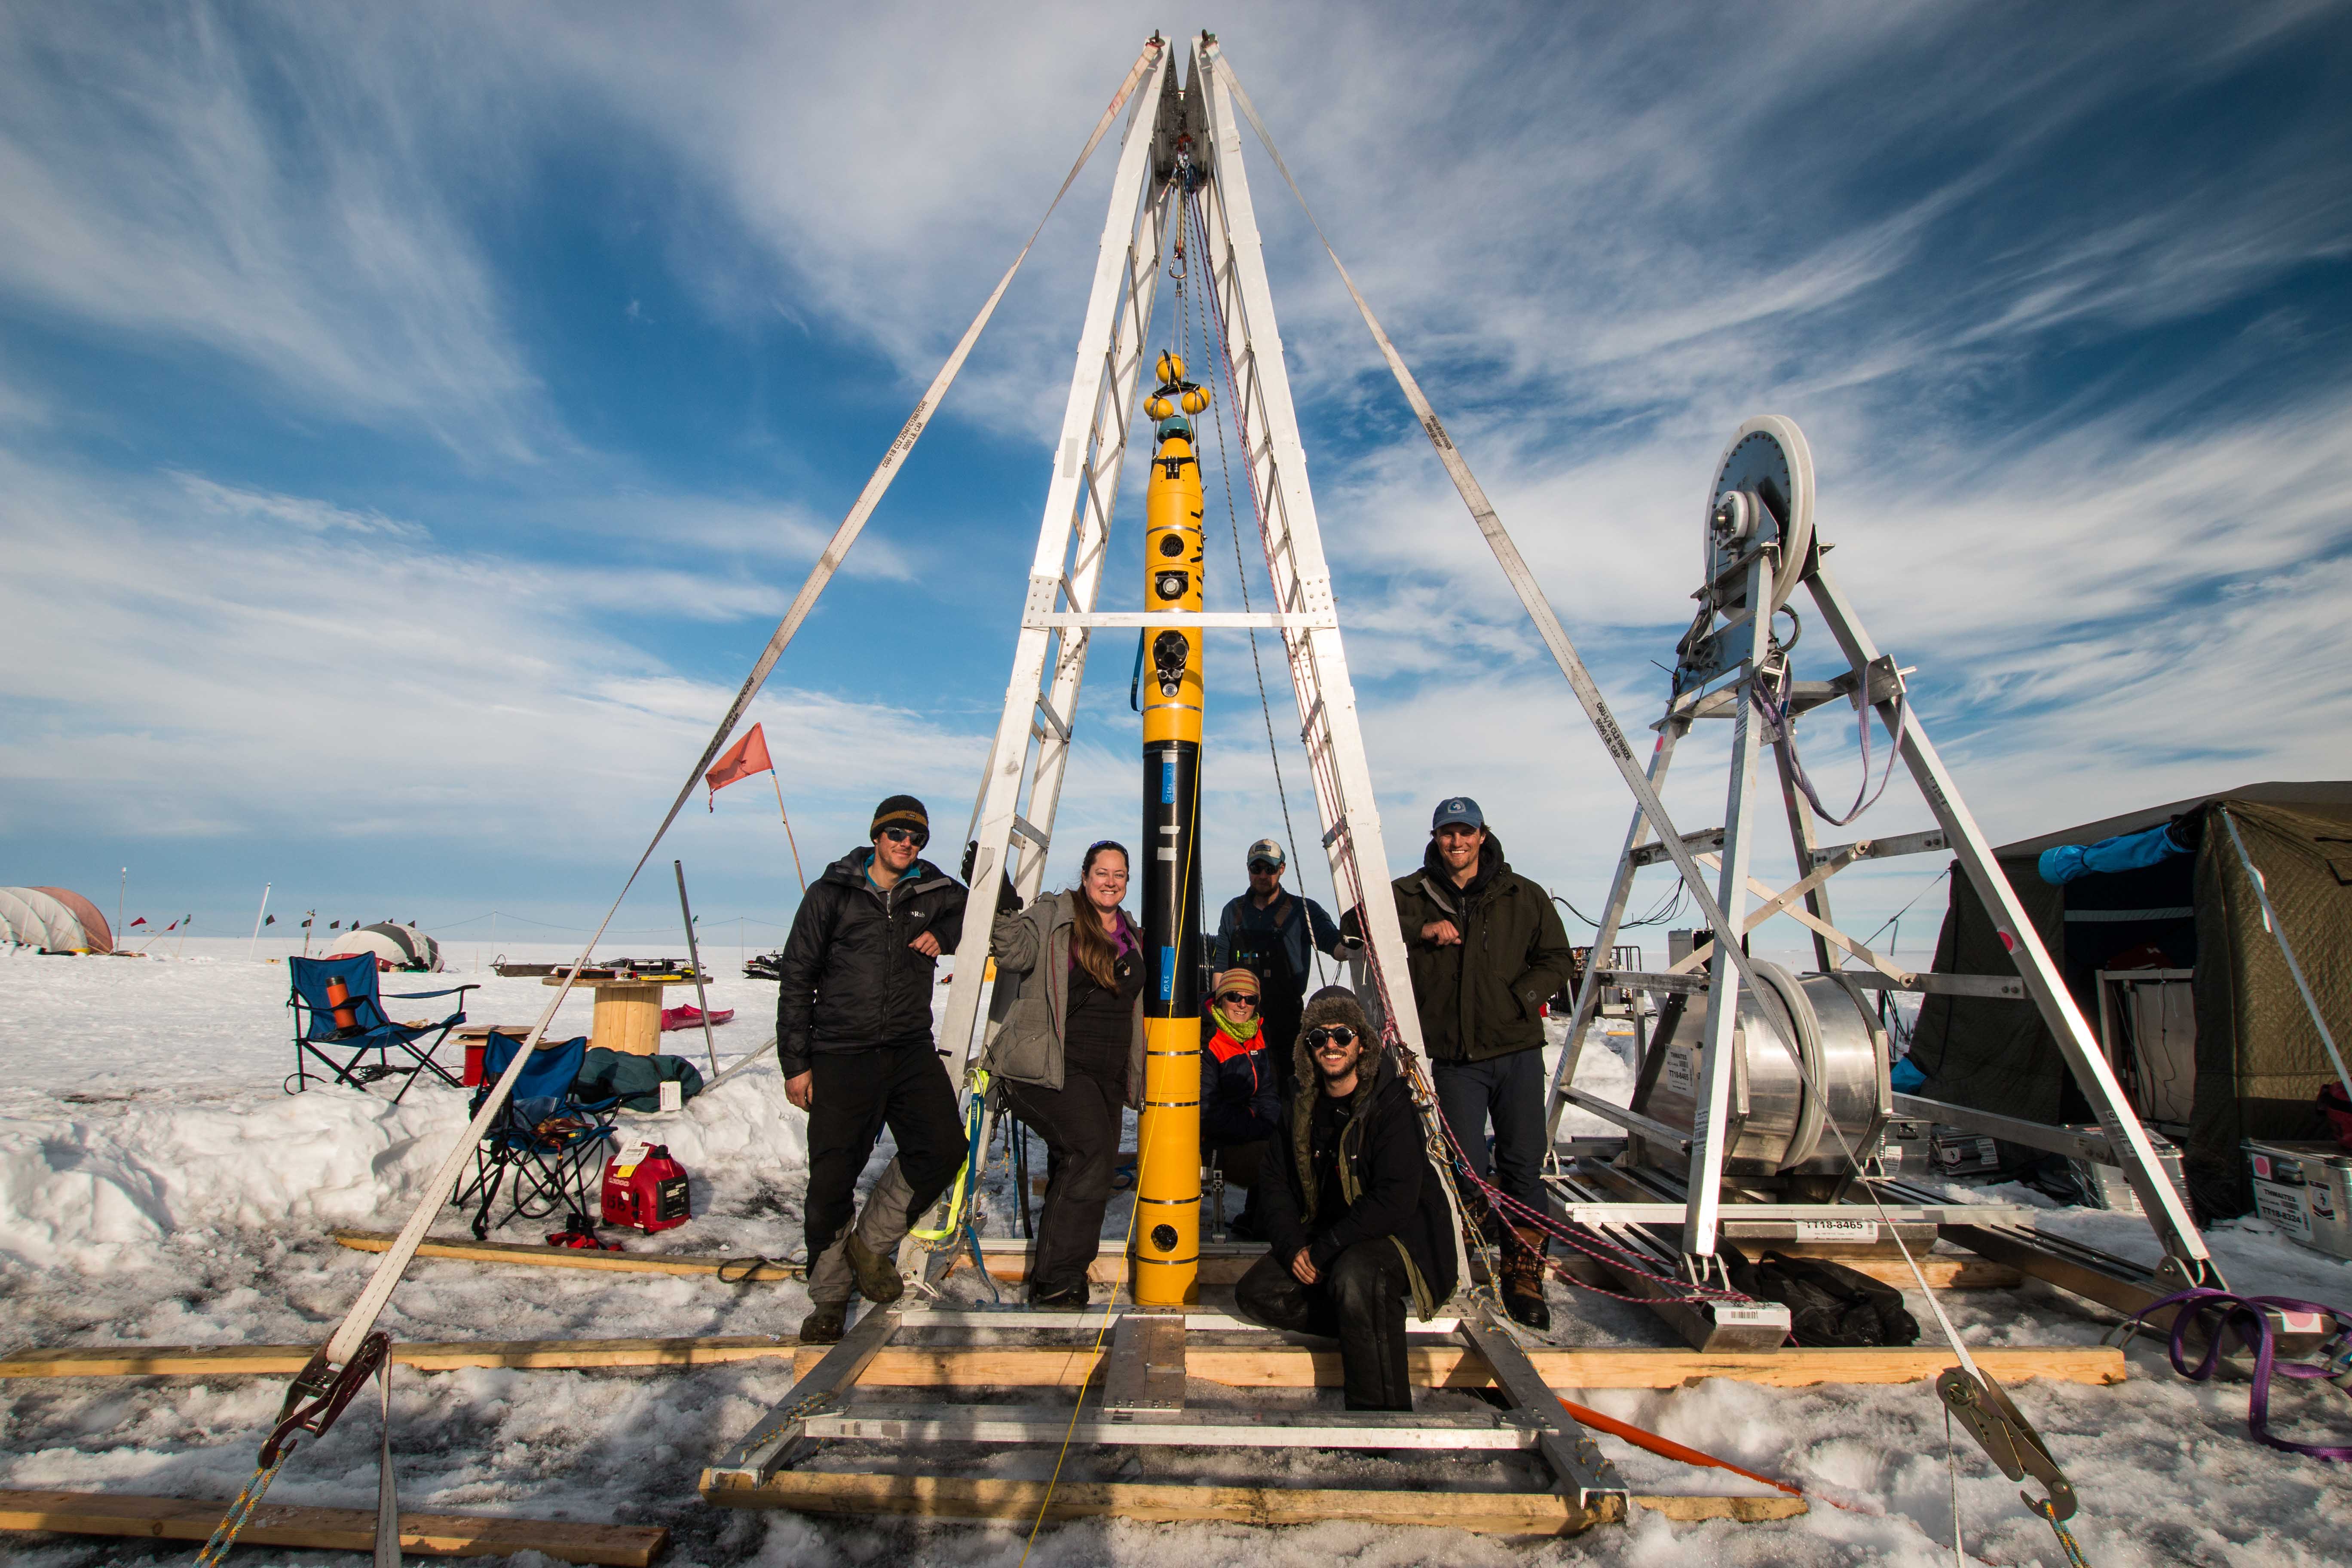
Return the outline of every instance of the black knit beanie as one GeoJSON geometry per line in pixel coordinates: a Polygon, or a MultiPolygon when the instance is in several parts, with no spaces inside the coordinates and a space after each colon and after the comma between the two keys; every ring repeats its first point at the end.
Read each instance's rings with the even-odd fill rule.
{"type": "Polygon", "coordinates": [[[926,809],[919,800],[909,795],[895,795],[883,800],[876,808],[869,830],[869,840],[878,837],[886,826],[895,826],[915,829],[927,840],[929,829],[926,809]]]}

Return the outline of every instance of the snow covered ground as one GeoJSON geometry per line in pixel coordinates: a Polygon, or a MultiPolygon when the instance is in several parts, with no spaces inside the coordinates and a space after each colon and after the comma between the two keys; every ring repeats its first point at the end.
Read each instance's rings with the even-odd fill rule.
{"type": "MultiPolygon", "coordinates": [[[[402,1107],[336,1088],[289,1098],[285,968],[246,959],[243,941],[197,942],[184,959],[134,962],[0,956],[0,1344],[316,1342],[349,1304],[376,1260],[331,1242],[335,1226],[396,1226],[465,1121],[458,1093],[421,1086],[402,1107]]],[[[668,1524],[675,1563],[1018,1563],[1024,1532],[989,1527],[825,1521],[710,1509],[693,1493],[698,1468],[787,1390],[789,1371],[772,1361],[678,1372],[462,1372],[395,1377],[393,1426],[406,1505],[668,1524]]],[[[1099,1522],[1047,1529],[1029,1560],[1041,1564],[1529,1563],[1949,1563],[1951,1501],[1941,1409],[1927,1386],[1776,1390],[1716,1380],[1669,1392],[1593,1392],[1588,1404],[1841,1502],[1785,1524],[1675,1526],[1654,1516],[1570,1541],[1518,1542],[1333,1522],[1287,1531],[1099,1522]]],[[[2098,1568],[2164,1563],[2317,1563],[2347,1561],[2352,1474],[2257,1446],[2245,1436],[2243,1384],[2190,1386],[2137,1347],[2129,1383],[2114,1390],[2023,1383],[2012,1391],[2069,1471],[2084,1502],[2077,1531],[2098,1568]]],[[[0,1485],[230,1497],[246,1478],[283,1380],[229,1378],[14,1381],[0,1388],[0,1485]]],[[[403,1340],[793,1332],[806,1304],[798,1288],[419,1261],[383,1322],[403,1340]]],[[[772,1065],[758,1065],[672,1117],[637,1119],[693,1172],[697,1219],[641,1247],[798,1257],[803,1128],[772,1065]]],[[[2051,1533],[1963,1436],[1952,1448],[1967,1554],[1992,1563],[2061,1562],[2051,1533]]],[[[1950,1292],[1946,1303],[1970,1340],[1990,1344],[2091,1343],[2106,1325],[2073,1299],[2035,1286],[2020,1294],[1950,1292]]],[[[1255,1454],[1184,1457],[1186,1474],[1505,1485],[1499,1464],[1255,1454]]],[[[2352,1301],[2352,1270],[2239,1221],[2210,1238],[2237,1289],[2352,1301]]],[[[358,1410],[278,1478],[275,1500],[367,1507],[374,1496],[375,1421],[358,1410]]],[[[1647,1312],[1555,1286],[1556,1340],[1578,1343],[1670,1343],[1647,1312]]],[[[467,1008],[476,1022],[528,1023],[548,994],[535,979],[385,976],[388,992],[480,981],[467,1008]]],[[[43,1564],[182,1561],[185,1548],[18,1537],[7,1560],[43,1564]]],[[[2281,1388],[2273,1415],[2289,1436],[2352,1433],[2352,1402],[2336,1391],[2281,1388]]],[[[719,1035],[722,1061],[767,1036],[773,986],[722,978],[712,1005],[741,1011],[719,1035]]],[[[2151,1258],[2154,1242],[2137,1220],[2066,1209],[2045,1223],[2114,1251],[2151,1258]]],[[[1637,1489],[1717,1491],[1730,1485],[1601,1439],[1637,1489]]],[[[1168,1474],[1168,1453],[1073,1456],[1068,1479],[1168,1474]]],[[[1043,1475],[1052,1453],[975,1455],[958,1473],[1043,1475]]],[[[1631,1089],[1624,1064],[1595,1049],[1579,1082],[1620,1100],[1631,1089]]],[[[357,1557],[250,1549],[238,1562],[357,1562],[357,1557]]],[[[584,998],[567,1004],[562,1026],[586,1032],[584,998]]],[[[674,1049],[699,1058],[699,1035],[670,1036],[674,1049]]],[[[732,947],[711,958],[734,975],[732,947]]]]}

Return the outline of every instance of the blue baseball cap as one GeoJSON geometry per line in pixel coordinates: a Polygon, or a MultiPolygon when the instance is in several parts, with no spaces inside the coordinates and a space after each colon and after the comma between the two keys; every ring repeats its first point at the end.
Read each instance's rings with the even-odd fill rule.
{"type": "Polygon", "coordinates": [[[1465,796],[1454,796],[1441,801],[1435,809],[1432,823],[1432,833],[1452,825],[1461,825],[1484,829],[1484,819],[1481,810],[1475,799],[1465,796]]]}

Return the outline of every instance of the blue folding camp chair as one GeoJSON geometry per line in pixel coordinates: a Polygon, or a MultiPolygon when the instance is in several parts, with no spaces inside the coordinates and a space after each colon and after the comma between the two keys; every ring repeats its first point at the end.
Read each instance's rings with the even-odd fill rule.
{"type": "Polygon", "coordinates": [[[384,1013],[375,957],[364,954],[333,959],[288,958],[291,979],[289,1005],[294,1013],[297,1072],[286,1079],[285,1093],[303,1092],[311,1075],[340,1081],[368,1093],[368,1084],[396,1074],[405,1079],[394,1102],[403,1098],[420,1070],[427,1070],[452,1088],[463,1088],[459,1079],[434,1059],[434,1054],[452,1028],[465,1021],[462,994],[479,986],[472,984],[422,993],[391,994],[391,999],[421,999],[456,994],[461,998],[457,1010],[437,1023],[415,1026],[394,1022],[384,1013]],[[307,1074],[305,1056],[316,1057],[329,1070],[319,1075],[307,1074]],[[412,1058],[407,1065],[393,1064],[388,1058],[396,1050],[412,1058]],[[338,980],[347,994],[336,1002],[331,989],[338,980]],[[362,1065],[371,1052],[377,1054],[376,1062],[362,1065]]]}
{"type": "MultiPolygon", "coordinates": [[[[456,1191],[451,1201],[461,1208],[475,1205],[472,1231],[478,1239],[486,1237],[502,1184],[510,1198],[507,1218],[542,1219],[562,1211],[572,1232],[592,1236],[597,1210],[592,1188],[601,1188],[603,1158],[613,1137],[618,1098],[583,1101],[574,1091],[587,1049],[586,1036],[538,1048],[518,1079],[513,1092],[478,1145],[472,1173],[456,1191]]],[[[486,1037],[483,1058],[484,1087],[474,1096],[470,1110],[478,1115],[483,1098],[507,1069],[522,1042],[494,1031],[486,1037]]]]}

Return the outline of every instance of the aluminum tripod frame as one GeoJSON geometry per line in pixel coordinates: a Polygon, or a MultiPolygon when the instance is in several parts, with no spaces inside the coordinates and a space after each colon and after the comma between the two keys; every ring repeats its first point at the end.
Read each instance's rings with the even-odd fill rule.
{"type": "MultiPolygon", "coordinates": [[[[1788,724],[1805,708],[1848,700],[1868,704],[1940,826],[1929,832],[1824,847],[1817,844],[1812,815],[1797,786],[1790,741],[1775,742],[1775,763],[1800,880],[1777,891],[1749,873],[1760,723],[1752,694],[1772,649],[1769,613],[1727,617],[1716,635],[1726,646],[1716,679],[1686,689],[1667,705],[1646,774],[1653,796],[1662,788],[1677,743],[1696,720],[1728,717],[1735,722],[1724,826],[1682,836],[1675,846],[1720,871],[1705,988],[1707,1003],[1702,1084],[1682,1243],[1686,1260],[1713,1258],[1722,1218],[1720,1190],[1727,1137],[1709,1135],[1726,1128],[1731,1037],[1741,976],[1736,951],[1742,936],[1774,914],[1787,913],[1810,929],[1822,969],[1833,972],[1849,958],[1861,966],[1842,971],[1870,988],[2028,998],[2037,1006],[2099,1122],[2106,1144],[2184,1283],[2220,1284],[2219,1271],[2085,1020],[1904,692],[1903,674],[1879,651],[1822,562],[1817,536],[1805,546],[1800,579],[1847,665],[1834,681],[1792,685],[1788,724]],[[1825,886],[1835,872],[1861,859],[1948,849],[1954,854],[2017,964],[2018,979],[1910,972],[1836,928],[1825,886]]],[[[1559,1116],[1571,1102],[1607,1117],[1610,1110],[1571,1089],[1576,1068],[1605,988],[1641,985],[1643,976],[1616,976],[1596,963],[1581,976],[1565,1049],[1553,1079],[1547,1113],[1548,1140],[1556,1144],[1559,1116]]],[[[1604,954],[1615,941],[1639,869],[1669,857],[1670,821],[1637,803],[1592,947],[1604,954]]],[[[1777,560],[1768,549],[1747,563],[1746,605],[1766,604],[1777,560]]]]}
{"type": "MultiPolygon", "coordinates": [[[[977,805],[971,879],[940,1043],[967,1095],[986,1045],[980,1003],[1001,876],[1030,901],[1042,895],[1090,641],[1097,631],[1180,626],[1277,630],[1282,636],[1334,887],[1360,919],[1371,1004],[1391,1046],[1417,1063],[1422,1039],[1368,762],[1242,154],[1240,130],[1214,39],[1204,34],[1192,51],[1191,88],[1181,91],[1167,50],[1151,65],[1122,135],[1062,430],[1057,441],[1005,698],[977,805]],[[1098,596],[1163,262],[1172,232],[1198,221],[1207,240],[1189,259],[1192,287],[1206,295],[1228,374],[1227,411],[1236,425],[1274,601],[1265,612],[1103,611],[1098,596]]],[[[1475,1284],[1437,1110],[1418,1068],[1409,1074],[1455,1219],[1458,1334],[1486,1360],[1534,1450],[1581,1510],[1622,1518],[1624,1483],[1528,1361],[1490,1287],[1475,1284]]],[[[871,1312],[815,1373],[711,1473],[751,1485],[779,1466],[820,1410],[840,1409],[867,1359],[904,1323],[920,1325],[922,1307],[871,1312]]],[[[1110,1348],[1102,1396],[1109,1411],[1181,1408],[1183,1318],[1125,1318],[1110,1348]]],[[[1206,1418],[1186,1424],[1192,1442],[1267,1442],[1264,1426],[1206,1418]]],[[[1364,1444],[1383,1446],[1416,1418],[1403,1413],[1365,1426],[1364,1444]]],[[[1429,1447],[1492,1447],[1493,1434],[1448,1436],[1435,1425],[1429,1447]]],[[[1332,1435],[1307,1426],[1274,1439],[1286,1446],[1328,1446],[1332,1435]]],[[[936,1285],[953,1254],[931,1253],[923,1283],[936,1285]]]]}
{"type": "MultiPolygon", "coordinates": [[[[972,875],[958,954],[986,953],[995,902],[987,893],[1003,872],[1026,901],[1041,894],[1088,648],[1095,631],[1179,625],[1280,631],[1335,889],[1360,912],[1373,1002],[1394,1045],[1419,1057],[1422,1043],[1370,774],[1241,150],[1241,128],[1222,79],[1213,39],[1193,49],[1193,88],[1181,93],[1165,58],[1138,98],[1121,148],[1003,711],[981,795],[972,875]],[[1188,157],[1196,176],[1209,253],[1198,258],[1223,329],[1250,489],[1256,500],[1275,608],[1255,613],[1101,612],[1097,600],[1170,229],[1185,222],[1179,163],[1188,157]]],[[[986,1045],[979,1012],[983,963],[957,962],[940,1037],[961,1080],[986,1045]]],[[[1471,1279],[1466,1250],[1457,1256],[1457,1278],[1471,1279]]]]}

